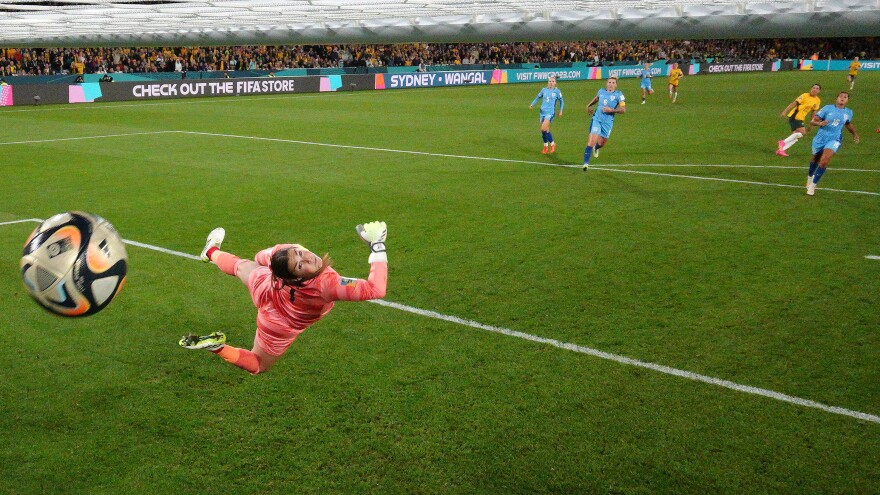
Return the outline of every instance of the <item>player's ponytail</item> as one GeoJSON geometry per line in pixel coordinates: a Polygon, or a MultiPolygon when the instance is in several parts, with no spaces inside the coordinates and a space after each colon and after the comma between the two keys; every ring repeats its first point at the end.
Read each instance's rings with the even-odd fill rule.
{"type": "Polygon", "coordinates": [[[272,254],[270,262],[270,267],[273,277],[273,289],[280,290],[285,285],[289,285],[296,278],[290,273],[288,264],[289,260],[288,251],[287,249],[281,249],[272,254]]]}

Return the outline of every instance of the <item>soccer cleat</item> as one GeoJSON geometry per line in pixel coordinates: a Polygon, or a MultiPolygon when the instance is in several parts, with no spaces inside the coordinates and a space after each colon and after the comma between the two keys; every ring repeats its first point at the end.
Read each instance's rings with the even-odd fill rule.
{"type": "Polygon", "coordinates": [[[589,167],[589,164],[585,164],[587,163],[583,164],[583,171],[586,172],[589,167]]]}
{"type": "Polygon", "coordinates": [[[807,181],[806,187],[809,188],[810,186],[813,182],[813,176],[808,176],[807,181]]]}
{"type": "Polygon", "coordinates": [[[207,239],[206,244],[200,255],[200,259],[205,262],[209,262],[210,260],[207,255],[208,250],[214,247],[219,248],[224,240],[225,234],[225,229],[218,227],[211,231],[207,239]]]}
{"type": "Polygon", "coordinates": [[[816,184],[811,182],[808,186],[807,189],[807,195],[813,196],[814,194],[815,196],[816,188],[816,184]]]}
{"type": "Polygon", "coordinates": [[[593,151],[593,156],[594,158],[598,158],[599,154],[599,150],[597,146],[593,151]]]}
{"type": "Polygon", "coordinates": [[[549,146],[545,145],[542,150],[542,154],[548,154],[548,147],[549,146]]]}
{"type": "Polygon", "coordinates": [[[220,349],[225,345],[226,337],[224,333],[220,332],[215,332],[206,336],[189,335],[184,336],[180,339],[179,344],[182,347],[188,349],[203,349],[213,351],[220,349]]]}
{"type": "Polygon", "coordinates": [[[780,149],[779,149],[775,152],[777,156],[787,157],[789,156],[784,150],[780,149]]]}
{"type": "Polygon", "coordinates": [[[550,145],[549,152],[550,154],[555,153],[556,149],[556,145],[557,144],[553,143],[550,145]]]}
{"type": "Polygon", "coordinates": [[[778,150],[782,150],[784,151],[785,142],[784,140],[780,140],[779,142],[778,140],[778,150]]]}
{"type": "Polygon", "coordinates": [[[646,104],[646,101],[643,99],[641,102],[642,105],[646,104]]]}

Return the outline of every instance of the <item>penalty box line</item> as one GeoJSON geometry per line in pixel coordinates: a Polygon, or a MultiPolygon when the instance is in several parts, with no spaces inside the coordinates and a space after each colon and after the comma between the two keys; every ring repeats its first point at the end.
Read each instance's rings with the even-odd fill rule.
{"type": "MultiPolygon", "coordinates": [[[[506,328],[483,324],[475,321],[384,300],[371,300],[372,303],[422,316],[525,340],[603,359],[621,364],[642,368],[665,374],[712,385],[748,394],[755,395],[826,412],[850,417],[869,422],[880,424],[880,416],[824,404],[766,389],[744,385],[725,380],[607,352],[592,348],[525,333],[506,328]]],[[[123,240],[128,244],[192,260],[201,260],[198,256],[131,240],[123,240]]],[[[38,218],[1,222],[0,226],[29,222],[42,222],[38,218]]]]}

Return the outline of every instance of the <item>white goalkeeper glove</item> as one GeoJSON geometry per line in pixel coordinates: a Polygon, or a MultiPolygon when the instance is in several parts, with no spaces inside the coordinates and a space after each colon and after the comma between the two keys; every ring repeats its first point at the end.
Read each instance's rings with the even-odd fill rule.
{"type": "Polygon", "coordinates": [[[368,223],[357,225],[356,230],[361,239],[370,246],[371,253],[369,257],[369,263],[380,262],[387,262],[387,257],[385,245],[385,241],[387,234],[387,226],[385,222],[377,221],[368,223]]]}

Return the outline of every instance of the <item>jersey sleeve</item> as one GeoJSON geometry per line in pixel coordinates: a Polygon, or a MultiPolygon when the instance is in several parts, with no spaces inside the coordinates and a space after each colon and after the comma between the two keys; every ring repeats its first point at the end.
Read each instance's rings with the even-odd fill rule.
{"type": "Polygon", "coordinates": [[[260,265],[265,266],[270,266],[271,260],[272,255],[276,252],[283,249],[288,249],[296,245],[290,244],[279,244],[269,248],[265,249],[258,252],[254,257],[254,261],[260,265]]]}
{"type": "Polygon", "coordinates": [[[321,288],[321,294],[323,299],[329,302],[338,300],[349,301],[361,301],[384,298],[387,286],[388,267],[387,262],[375,262],[370,265],[370,274],[366,280],[362,279],[343,277],[334,273],[323,281],[321,288]]]}
{"type": "Polygon", "coordinates": [[[538,94],[532,102],[531,104],[532,106],[540,101],[542,97],[544,90],[542,90],[544,89],[540,90],[538,94]]]}
{"type": "Polygon", "coordinates": [[[558,97],[559,103],[559,111],[560,113],[563,112],[564,106],[564,101],[563,96],[561,91],[558,92],[559,98],[558,97]]]}
{"type": "Polygon", "coordinates": [[[825,119],[827,115],[827,107],[824,107],[818,111],[815,115],[819,117],[820,119],[825,120],[825,119]]]}

